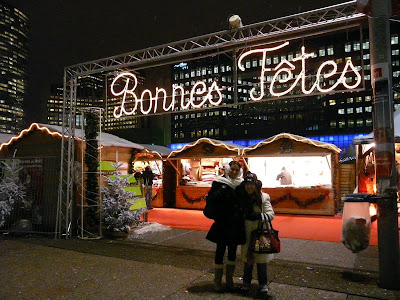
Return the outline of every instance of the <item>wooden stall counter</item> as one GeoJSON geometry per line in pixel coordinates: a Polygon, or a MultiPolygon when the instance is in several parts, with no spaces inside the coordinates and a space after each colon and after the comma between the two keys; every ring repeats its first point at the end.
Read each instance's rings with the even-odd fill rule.
{"type": "Polygon", "coordinates": [[[159,208],[160,208],[164,207],[163,194],[163,188],[161,187],[153,187],[152,190],[152,207],[159,208]]]}
{"type": "Polygon", "coordinates": [[[263,188],[262,190],[270,195],[272,205],[275,213],[305,214],[326,215],[335,215],[334,200],[334,192],[332,188],[300,188],[292,187],[263,188]]]}
{"type": "Polygon", "coordinates": [[[211,187],[209,186],[176,186],[176,208],[195,209],[204,209],[206,202],[206,197],[211,187]]]}

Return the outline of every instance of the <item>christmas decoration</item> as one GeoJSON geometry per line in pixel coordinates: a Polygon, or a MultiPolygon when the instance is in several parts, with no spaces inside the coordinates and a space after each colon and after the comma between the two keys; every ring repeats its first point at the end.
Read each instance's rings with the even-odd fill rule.
{"type": "Polygon", "coordinates": [[[19,171],[22,169],[17,167],[17,162],[14,158],[9,166],[5,161],[0,163],[1,174],[0,185],[0,228],[5,224],[6,220],[11,214],[12,210],[17,209],[15,208],[30,209],[31,203],[26,200],[26,188],[25,184],[19,180],[19,171]]]}
{"type": "Polygon", "coordinates": [[[109,232],[121,232],[128,233],[135,222],[139,222],[141,214],[145,211],[141,208],[133,211],[129,208],[135,203],[138,198],[134,193],[125,190],[129,183],[129,177],[121,176],[121,173],[117,170],[120,165],[112,164],[115,166],[116,170],[112,176],[106,177],[107,186],[102,187],[102,202],[101,211],[102,219],[106,227],[109,232]]]}

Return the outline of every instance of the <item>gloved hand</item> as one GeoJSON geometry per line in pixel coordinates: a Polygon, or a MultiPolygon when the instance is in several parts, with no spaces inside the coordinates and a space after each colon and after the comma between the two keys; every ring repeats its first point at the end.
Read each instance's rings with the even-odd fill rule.
{"type": "Polygon", "coordinates": [[[253,221],[260,220],[261,218],[261,213],[253,213],[255,212],[245,215],[245,219],[248,220],[253,221]]]}

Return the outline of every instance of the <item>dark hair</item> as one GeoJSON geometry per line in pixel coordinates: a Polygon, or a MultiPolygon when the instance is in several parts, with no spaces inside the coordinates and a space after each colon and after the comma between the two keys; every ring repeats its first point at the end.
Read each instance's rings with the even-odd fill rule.
{"type": "Polygon", "coordinates": [[[232,160],[229,164],[230,167],[232,167],[232,165],[237,165],[240,169],[241,167],[241,166],[239,162],[237,161],[232,160]]]}

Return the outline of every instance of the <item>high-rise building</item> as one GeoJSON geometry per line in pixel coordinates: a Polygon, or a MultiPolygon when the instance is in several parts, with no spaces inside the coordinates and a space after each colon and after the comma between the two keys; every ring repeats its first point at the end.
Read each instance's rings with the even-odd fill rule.
{"type": "MultiPolygon", "coordinates": [[[[80,108],[89,107],[95,107],[104,108],[104,83],[101,77],[91,76],[85,76],[87,77],[80,78],[77,82],[76,92],[77,126],[81,125],[79,110],[80,108]]],[[[50,97],[47,100],[47,123],[53,125],[62,125],[63,104],[63,86],[55,84],[51,85],[50,97]]]]}
{"type": "MultiPolygon", "coordinates": [[[[173,83],[179,85],[189,92],[198,81],[203,81],[209,85],[215,80],[221,88],[223,103],[218,108],[187,112],[182,111],[172,116],[171,137],[173,143],[186,143],[204,137],[230,141],[247,140],[262,140],[282,132],[286,132],[318,139],[318,136],[348,135],[347,144],[351,142],[354,135],[372,132],[373,126],[373,101],[371,83],[371,68],[368,26],[318,35],[291,41],[287,46],[267,53],[265,67],[268,71],[261,75],[262,55],[247,56],[242,62],[244,69],[235,73],[235,57],[230,53],[224,53],[177,64],[171,67],[173,83]],[[274,77],[276,70],[290,64],[297,64],[292,81],[293,83],[303,70],[306,83],[304,89],[310,90],[316,81],[317,68],[327,60],[334,62],[338,66],[337,74],[342,70],[350,59],[358,69],[363,81],[359,88],[352,90],[342,87],[342,91],[334,93],[301,93],[302,83],[298,80],[295,89],[290,90],[291,82],[285,82],[286,72],[280,72],[278,76],[274,77]],[[256,93],[260,93],[260,76],[264,77],[264,97],[259,102],[250,100],[250,91],[255,88],[256,93]],[[305,68],[301,70],[301,60],[295,58],[300,58],[303,45],[310,58],[305,60],[305,68]],[[271,94],[270,87],[273,83],[276,94],[282,91],[289,91],[283,96],[278,98],[271,94]],[[235,92],[234,85],[235,77],[237,77],[237,87],[235,92]]],[[[400,108],[400,68],[399,25],[392,23],[391,44],[394,100],[394,109],[400,108]]],[[[237,56],[248,50],[275,46],[280,43],[254,46],[250,49],[238,49],[237,56]]],[[[346,82],[355,82],[355,77],[351,74],[346,74],[346,82]]],[[[333,85],[335,81],[328,78],[324,83],[328,87],[333,85]]],[[[185,93],[185,102],[189,101],[190,93],[185,93]]],[[[324,142],[334,142],[334,139],[329,139],[324,142]]],[[[330,68],[325,68],[325,72],[330,72],[330,68]]],[[[202,101],[199,96],[194,101],[202,101]]]]}
{"type": "Polygon", "coordinates": [[[27,72],[28,50],[28,37],[29,25],[27,16],[16,8],[6,4],[0,1],[0,132],[5,133],[17,133],[22,129],[23,111],[23,103],[27,87],[27,72]]]}

